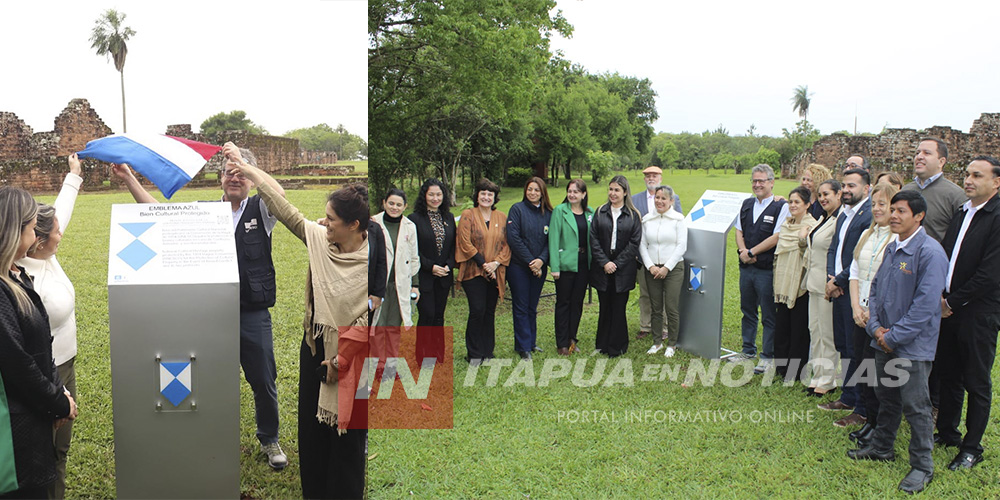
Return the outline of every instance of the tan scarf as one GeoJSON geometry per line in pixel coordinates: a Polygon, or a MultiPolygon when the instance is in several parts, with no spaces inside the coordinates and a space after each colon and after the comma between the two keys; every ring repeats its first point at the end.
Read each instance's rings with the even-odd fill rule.
{"type": "Polygon", "coordinates": [[[328,243],[325,227],[308,223],[305,229],[309,260],[309,267],[306,291],[306,313],[304,324],[306,331],[306,342],[312,353],[316,353],[316,340],[322,338],[324,353],[328,359],[338,361],[334,364],[340,368],[337,382],[332,384],[320,383],[317,420],[332,426],[336,424],[340,433],[346,432],[351,419],[351,411],[364,356],[359,360],[354,357],[345,357],[343,351],[348,350],[348,345],[338,346],[338,340],[364,343],[367,352],[367,316],[368,242],[354,252],[345,253],[328,243]],[[345,330],[342,337],[339,327],[355,327],[345,330]]]}
{"type": "Polygon", "coordinates": [[[368,257],[369,245],[367,240],[355,252],[343,252],[328,242],[326,228],[305,218],[290,202],[276,193],[268,183],[259,186],[259,192],[273,215],[306,243],[309,263],[305,299],[306,314],[304,320],[305,340],[312,354],[316,355],[316,340],[321,338],[325,356],[338,368],[338,376],[335,383],[320,383],[317,413],[317,420],[331,426],[337,425],[339,434],[345,433],[350,422],[354,399],[368,347],[367,287],[368,281],[368,257]]]}
{"type": "Polygon", "coordinates": [[[492,212],[490,224],[488,228],[480,208],[473,208],[463,211],[459,224],[456,237],[456,259],[460,264],[457,283],[480,276],[486,276],[486,272],[471,259],[479,252],[487,262],[497,261],[501,264],[497,269],[495,274],[496,278],[495,282],[499,292],[499,300],[503,301],[505,286],[505,271],[510,262],[511,252],[506,240],[506,215],[496,210],[492,212]]]}
{"type": "Polygon", "coordinates": [[[789,308],[793,308],[797,299],[807,292],[801,286],[806,269],[805,249],[808,243],[798,236],[802,228],[807,227],[810,231],[819,223],[807,212],[800,223],[793,223],[793,217],[788,217],[781,227],[775,253],[773,283],[774,301],[778,304],[784,304],[789,308]]]}

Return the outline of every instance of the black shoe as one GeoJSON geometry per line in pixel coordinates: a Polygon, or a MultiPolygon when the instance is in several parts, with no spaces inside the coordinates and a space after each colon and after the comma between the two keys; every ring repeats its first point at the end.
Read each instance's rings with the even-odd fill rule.
{"type": "Polygon", "coordinates": [[[520,356],[522,360],[531,360],[532,356],[530,352],[523,352],[517,351],[520,356]]]}
{"type": "Polygon", "coordinates": [[[860,437],[874,429],[874,427],[870,422],[866,422],[860,429],[850,432],[848,436],[851,441],[858,442],[860,437]]]}
{"type": "Polygon", "coordinates": [[[869,445],[873,443],[875,435],[876,429],[873,425],[866,433],[861,435],[857,440],[859,447],[864,447],[869,445]]]}
{"type": "Polygon", "coordinates": [[[899,489],[909,494],[913,494],[921,492],[933,479],[933,472],[926,472],[915,469],[911,469],[901,482],[899,485],[899,489]]]}
{"type": "Polygon", "coordinates": [[[974,454],[962,451],[948,464],[947,468],[950,470],[955,471],[959,469],[970,469],[984,460],[982,454],[974,454]]]}
{"type": "Polygon", "coordinates": [[[885,453],[877,451],[873,446],[870,445],[865,447],[851,450],[848,450],[847,455],[850,458],[854,460],[864,460],[881,461],[886,462],[895,460],[895,455],[893,451],[890,451],[885,453]]]}
{"type": "Polygon", "coordinates": [[[958,447],[961,445],[961,441],[949,441],[942,437],[939,433],[935,433],[933,439],[934,445],[943,445],[946,447],[958,447]]]}
{"type": "Polygon", "coordinates": [[[803,388],[803,391],[810,395],[816,394],[815,393],[815,389],[814,387],[810,387],[806,386],[808,387],[803,388]]]}

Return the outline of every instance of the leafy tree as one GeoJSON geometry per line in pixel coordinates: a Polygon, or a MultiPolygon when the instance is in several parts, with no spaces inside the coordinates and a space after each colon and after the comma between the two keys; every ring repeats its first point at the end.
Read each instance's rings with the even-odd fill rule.
{"type": "Polygon", "coordinates": [[[719,153],[712,157],[713,167],[717,169],[721,169],[725,172],[729,167],[735,168],[737,161],[736,157],[732,154],[727,152],[719,153]]]}
{"type": "Polygon", "coordinates": [[[607,151],[588,151],[586,155],[586,160],[588,165],[592,171],[592,179],[595,183],[599,183],[613,172],[614,168],[619,164],[618,157],[615,153],[607,151]]]}
{"type": "Polygon", "coordinates": [[[609,92],[616,95],[627,104],[627,118],[632,127],[632,135],[636,144],[636,152],[641,155],[648,151],[653,133],[652,123],[659,118],[655,103],[656,94],[649,79],[640,79],[636,77],[624,76],[617,73],[609,74],[598,75],[598,79],[609,92]]]}
{"type": "Polygon", "coordinates": [[[810,148],[821,136],[820,132],[810,123],[804,119],[796,123],[796,128],[791,131],[785,128],[782,129],[782,133],[785,140],[780,146],[778,150],[780,154],[782,164],[787,164],[791,162],[794,157],[805,150],[810,148]]]}
{"type": "Polygon", "coordinates": [[[125,12],[120,13],[114,9],[108,9],[96,20],[89,40],[92,44],[92,48],[96,50],[97,55],[104,55],[113,60],[116,70],[120,73],[123,119],[123,132],[127,132],[123,70],[127,53],[127,41],[137,33],[131,27],[123,26],[126,16],[125,12]]]}
{"type": "Polygon", "coordinates": [[[791,99],[793,106],[793,111],[797,112],[803,120],[807,120],[807,117],[813,93],[808,92],[808,85],[800,85],[794,89],[793,97],[791,99]]]}
{"type": "Polygon", "coordinates": [[[360,137],[351,133],[340,123],[335,129],[324,123],[308,128],[294,129],[283,135],[286,137],[298,139],[302,149],[313,151],[332,151],[337,153],[338,159],[346,160],[357,159],[362,155],[367,155],[367,143],[360,137]]]}
{"type": "Polygon", "coordinates": [[[371,156],[370,180],[375,191],[383,190],[408,169],[433,166],[437,175],[454,188],[464,169],[477,134],[493,126],[502,128],[527,114],[542,73],[550,57],[549,40],[554,31],[569,36],[572,28],[555,9],[555,0],[525,0],[514,3],[497,1],[463,0],[434,1],[410,0],[371,0],[369,4],[369,119],[372,142],[378,146],[371,156]],[[431,136],[440,142],[426,140],[431,136]]]}
{"type": "Polygon", "coordinates": [[[671,141],[667,141],[663,146],[659,152],[661,160],[664,166],[670,169],[676,168],[679,164],[680,158],[680,153],[676,145],[671,141]]]}
{"type": "Polygon", "coordinates": [[[200,124],[201,133],[205,135],[209,140],[214,140],[220,132],[238,130],[247,131],[256,134],[268,134],[267,130],[261,126],[256,124],[246,117],[246,112],[241,110],[235,110],[228,113],[220,112],[208,118],[200,124]]]}
{"type": "MultiPolygon", "coordinates": [[[[761,146],[753,157],[752,159],[754,165],[758,164],[769,164],[776,172],[780,172],[781,168],[781,156],[777,151],[761,146]]],[[[752,167],[753,165],[749,165],[747,166],[752,167]]]]}

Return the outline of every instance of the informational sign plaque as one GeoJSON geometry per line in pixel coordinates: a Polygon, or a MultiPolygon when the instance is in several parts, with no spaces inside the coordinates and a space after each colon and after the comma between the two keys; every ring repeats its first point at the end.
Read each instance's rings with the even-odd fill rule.
{"type": "Polygon", "coordinates": [[[112,209],[108,267],[109,310],[117,492],[118,498],[238,498],[240,493],[239,468],[239,280],[231,207],[228,203],[210,203],[113,205],[112,209]]]}
{"type": "Polygon", "coordinates": [[[688,246],[684,257],[686,270],[680,298],[680,328],[678,344],[684,350],[709,359],[719,358],[722,354],[731,355],[733,351],[722,348],[721,342],[728,232],[733,226],[739,214],[742,203],[751,194],[722,191],[706,190],[685,218],[688,229],[688,246]]]}

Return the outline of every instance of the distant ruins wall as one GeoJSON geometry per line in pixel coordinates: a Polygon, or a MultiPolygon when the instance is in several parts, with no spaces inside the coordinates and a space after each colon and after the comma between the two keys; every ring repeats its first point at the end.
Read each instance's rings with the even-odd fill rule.
{"type": "Polygon", "coordinates": [[[960,181],[965,167],[974,156],[985,154],[1000,156],[1000,113],[983,113],[972,125],[968,134],[948,127],[936,126],[920,131],[907,128],[886,130],[875,136],[849,136],[842,134],[834,134],[823,137],[815,143],[811,149],[800,154],[793,160],[790,175],[794,176],[809,163],[820,163],[837,172],[842,170],[846,159],[854,153],[868,154],[874,172],[889,170],[898,172],[908,179],[913,177],[912,162],[921,138],[930,136],[939,138],[945,141],[949,149],[945,173],[952,181],[960,181]]]}

